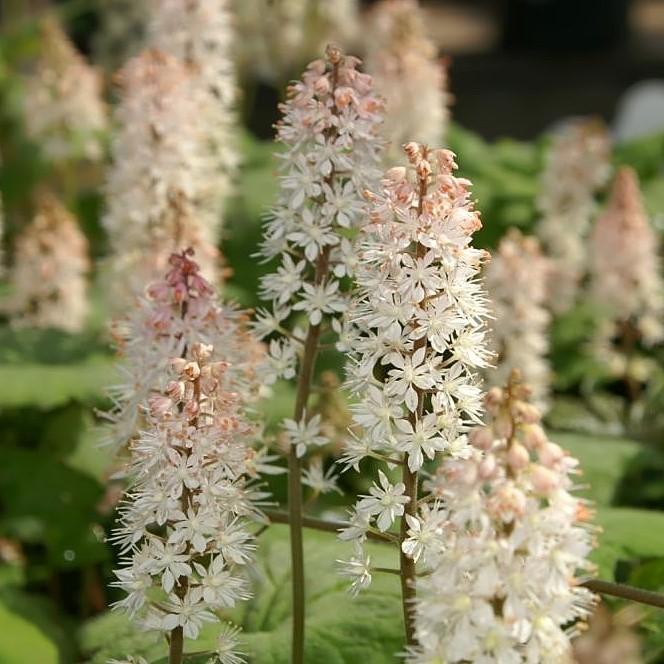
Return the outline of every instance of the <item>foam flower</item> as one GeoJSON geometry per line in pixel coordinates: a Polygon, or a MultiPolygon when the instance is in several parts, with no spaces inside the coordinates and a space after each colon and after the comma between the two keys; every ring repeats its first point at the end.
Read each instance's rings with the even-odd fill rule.
{"type": "MultiPolygon", "coordinates": [[[[490,360],[484,337],[484,324],[487,316],[486,299],[477,277],[487,253],[472,247],[472,236],[482,225],[470,197],[468,181],[455,176],[454,154],[410,142],[404,147],[410,166],[388,169],[378,190],[367,194],[372,209],[358,241],[357,290],[348,313],[348,387],[358,400],[352,407],[358,439],[351,439],[342,462],[356,468],[367,456],[384,462],[386,470],[401,466],[401,481],[395,483],[385,472],[379,470],[379,483],[355,504],[350,528],[342,532],[342,539],[353,540],[360,549],[369,531],[386,531],[398,522],[402,582],[408,643],[412,642],[413,617],[412,610],[416,559],[426,559],[419,533],[427,532],[440,513],[438,508],[418,514],[419,474],[427,461],[439,460],[442,456],[465,457],[470,451],[465,432],[478,420],[483,403],[478,374],[490,360]]],[[[354,587],[354,592],[369,585],[370,576],[354,587]]],[[[350,574],[354,562],[341,568],[350,574]]]]}
{"type": "MultiPolygon", "coordinates": [[[[228,364],[225,379],[245,405],[254,402],[258,389],[257,367],[263,355],[261,347],[247,329],[247,318],[245,314],[219,302],[210,283],[202,277],[199,266],[193,259],[191,250],[170,256],[167,278],[152,283],[125,317],[118,320],[114,327],[114,336],[120,354],[119,382],[109,390],[115,406],[106,416],[110,421],[104,436],[109,443],[120,445],[134,438],[142,426],[142,413],[150,397],[165,390],[168,383],[168,369],[171,358],[187,352],[196,344],[212,345],[228,364]]],[[[181,473],[185,478],[188,467],[181,458],[181,473]]]]}
{"type": "MultiPolygon", "coordinates": [[[[243,415],[243,405],[228,371],[229,367],[212,345],[198,342],[183,347],[180,355],[172,359],[166,389],[148,399],[145,426],[139,437],[130,444],[129,485],[120,509],[119,524],[112,537],[123,555],[114,585],[128,593],[114,607],[125,610],[140,626],[169,633],[170,656],[181,662],[184,638],[196,639],[204,623],[219,621],[215,611],[231,607],[250,596],[245,569],[251,564],[254,546],[249,528],[251,520],[261,520],[260,499],[264,496],[251,485],[248,464],[253,428],[243,415]],[[232,553],[225,544],[229,533],[236,542],[232,553]]],[[[192,273],[182,275],[176,265],[175,274],[185,278],[179,284],[191,297],[180,299],[180,309],[196,304],[195,294],[201,287],[192,273]]],[[[235,641],[226,629],[218,647],[228,662],[232,662],[235,641]]]]}
{"type": "Polygon", "coordinates": [[[492,388],[487,395],[488,423],[470,431],[471,454],[464,460],[445,459],[426,488],[445,504],[446,516],[427,561],[428,574],[419,580],[415,613],[417,646],[409,650],[408,662],[422,664],[440,660],[452,664],[464,662],[557,663],[571,661],[571,639],[579,632],[577,625],[590,614],[596,597],[580,584],[593,569],[587,557],[594,545],[594,531],[589,522],[591,511],[587,503],[573,493],[579,462],[548,438],[540,425],[540,412],[527,401],[530,392],[514,371],[506,388],[492,388]]]}
{"type": "Polygon", "coordinates": [[[582,120],[572,123],[554,137],[547,156],[547,161],[541,177],[537,204],[541,217],[536,229],[547,255],[552,259],[555,272],[549,297],[551,308],[556,312],[566,311],[574,304],[587,262],[586,240],[596,207],[595,195],[607,182],[610,171],[610,144],[608,135],[603,126],[595,121],[582,120]]]}
{"type": "Polygon", "coordinates": [[[47,158],[54,161],[61,161],[81,157],[97,161],[103,157],[102,136],[108,125],[107,112],[103,98],[103,82],[100,75],[77,50],[55,17],[47,17],[40,25],[40,51],[32,73],[26,80],[23,100],[26,129],[29,136],[39,144],[47,158]]]}
{"type": "Polygon", "coordinates": [[[549,348],[548,333],[550,314],[546,308],[547,294],[551,276],[551,262],[542,253],[536,237],[523,236],[517,229],[512,229],[501,241],[486,270],[485,277],[494,316],[491,341],[495,356],[496,368],[486,371],[486,378],[494,385],[501,385],[505,383],[514,368],[519,370],[532,391],[534,404],[542,411],[546,408],[551,379],[551,370],[546,356],[549,348]]]}
{"type": "Polygon", "coordinates": [[[165,271],[171,253],[193,246],[204,274],[213,281],[217,274],[218,251],[216,246],[218,226],[214,176],[215,166],[207,143],[206,124],[200,122],[200,110],[207,103],[192,68],[174,57],[151,49],[131,60],[118,75],[121,97],[116,113],[118,129],[112,145],[113,163],[106,186],[107,208],[103,223],[109,235],[112,252],[109,280],[117,302],[125,304],[165,271]]]}
{"type": "Polygon", "coordinates": [[[221,215],[220,206],[229,191],[231,181],[237,167],[238,157],[235,143],[236,131],[234,114],[237,95],[234,64],[231,58],[233,43],[233,21],[230,15],[228,0],[152,0],[148,42],[161,51],[174,56],[193,70],[193,80],[200,88],[200,98],[205,101],[205,106],[199,108],[198,124],[208,126],[201,128],[216,166],[213,182],[216,190],[212,195],[217,204],[217,218],[221,215]]]}
{"type": "Polygon", "coordinates": [[[54,195],[43,192],[39,198],[37,211],[34,218],[16,241],[14,262],[9,275],[12,291],[8,305],[13,324],[22,326],[53,327],[76,333],[83,328],[88,311],[87,290],[87,276],[90,266],[87,240],[74,217],[54,195]]]}
{"type": "Polygon", "coordinates": [[[590,236],[590,295],[601,311],[602,317],[594,344],[597,352],[611,366],[625,371],[628,358],[621,355],[618,348],[613,346],[614,339],[630,344],[640,341],[647,347],[664,340],[664,283],[662,279],[658,236],[649,221],[643,202],[636,173],[630,167],[622,167],[614,178],[610,199],[605,210],[599,216],[590,236]]]}
{"type": "Polygon", "coordinates": [[[432,145],[442,145],[449,116],[450,95],[447,90],[447,63],[438,58],[437,47],[427,33],[425,18],[416,0],[382,0],[367,14],[367,67],[374,77],[376,90],[386,98],[386,111],[384,133],[390,144],[388,159],[391,163],[403,160],[402,145],[410,140],[432,145]]]}

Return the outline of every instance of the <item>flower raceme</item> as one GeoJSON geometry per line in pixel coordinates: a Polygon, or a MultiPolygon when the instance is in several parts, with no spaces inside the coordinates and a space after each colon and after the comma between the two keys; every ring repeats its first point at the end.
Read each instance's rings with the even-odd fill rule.
{"type": "MultiPolygon", "coordinates": [[[[339,329],[338,321],[347,306],[348,294],[344,277],[352,275],[355,261],[350,232],[360,224],[365,204],[361,192],[375,180],[382,143],[378,135],[382,105],[372,92],[371,78],[357,70],[359,60],[342,54],[337,47],[328,47],[326,59],[312,62],[301,80],[290,87],[288,101],[281,106],[284,116],[278,127],[278,139],[287,147],[281,158],[280,196],[265,229],[261,255],[267,260],[278,258],[279,264],[275,271],[261,280],[261,297],[272,302],[270,309],[258,311],[256,328],[264,336],[270,336],[267,382],[271,383],[280,378],[291,379],[298,375],[308,329],[315,329],[318,337],[332,337],[339,329]],[[297,325],[297,315],[305,318],[305,329],[297,325]]],[[[326,438],[313,431],[304,437],[296,432],[314,427],[315,422],[298,421],[286,423],[299,456],[305,456],[308,447],[325,444],[326,438]]]]}
{"type": "MultiPolygon", "coordinates": [[[[215,171],[209,183],[214,190],[210,192],[211,206],[218,220],[221,215],[220,208],[224,198],[229,193],[232,179],[238,165],[238,156],[235,144],[234,109],[237,95],[235,69],[231,57],[233,34],[228,0],[152,0],[151,5],[148,40],[152,46],[175,57],[191,69],[192,82],[198,89],[199,97],[204,104],[198,110],[198,123],[206,126],[204,136],[215,171]]],[[[219,238],[219,228],[215,228],[215,237],[219,238]]]]}
{"type": "Polygon", "coordinates": [[[130,60],[117,76],[122,97],[115,113],[119,128],[112,145],[113,163],[106,185],[108,206],[103,221],[109,236],[113,253],[111,258],[112,288],[117,294],[114,300],[125,304],[143,291],[144,287],[166,271],[171,253],[192,246],[196,251],[197,259],[206,277],[214,281],[217,274],[218,251],[216,247],[218,218],[214,182],[214,163],[209,149],[205,123],[200,122],[200,109],[205,108],[206,96],[196,78],[194,70],[174,57],[156,50],[149,50],[130,60]]]}
{"type": "Polygon", "coordinates": [[[216,359],[214,346],[195,342],[187,356],[174,358],[171,363],[171,377],[163,394],[155,394],[149,399],[145,430],[131,445],[130,486],[120,510],[120,525],[113,537],[126,556],[113,584],[126,591],[127,596],[117,604],[146,627],[169,632],[171,645],[182,637],[196,639],[203,623],[219,620],[214,611],[230,607],[250,596],[244,569],[251,561],[254,547],[248,523],[262,518],[257,503],[263,495],[249,484],[249,446],[254,428],[243,418],[240,396],[229,389],[227,362],[216,359]]]}
{"type": "Polygon", "coordinates": [[[13,292],[7,305],[13,324],[21,326],[53,327],[76,333],[83,328],[88,311],[87,288],[87,273],[90,267],[87,239],[79,227],[76,219],[53,194],[43,192],[39,195],[37,212],[32,222],[17,239],[14,264],[9,274],[13,292]]]}
{"type": "MultiPolygon", "coordinates": [[[[367,456],[383,461],[388,469],[400,464],[403,481],[393,484],[386,472],[379,471],[379,482],[355,505],[350,527],[341,533],[342,539],[355,541],[356,551],[352,561],[343,568],[345,574],[353,577],[352,592],[365,588],[370,578],[358,561],[365,559],[362,549],[368,530],[388,531],[397,520],[401,520],[402,578],[406,577],[406,623],[412,630],[411,595],[415,572],[414,563],[421,555],[418,538],[428,539],[429,525],[417,514],[418,474],[426,462],[444,455],[463,457],[470,453],[465,431],[479,420],[483,405],[477,374],[490,360],[484,339],[484,322],[487,316],[485,296],[476,278],[487,253],[471,246],[472,236],[482,225],[469,197],[468,181],[454,176],[454,155],[446,150],[433,150],[413,142],[404,147],[410,166],[388,169],[378,192],[366,193],[371,205],[369,221],[363,228],[358,243],[357,290],[349,311],[345,347],[350,353],[347,385],[358,401],[352,406],[357,435],[349,441],[342,462],[357,469],[367,456]],[[414,533],[406,545],[408,527],[414,533]]],[[[436,509],[429,515],[433,524],[436,509]]]]}
{"type": "Polygon", "coordinates": [[[578,631],[574,623],[589,616],[596,598],[579,583],[594,568],[586,559],[594,544],[594,532],[588,521],[591,512],[586,502],[572,494],[578,462],[547,437],[540,424],[540,412],[528,402],[529,391],[514,371],[506,388],[492,388],[485,399],[491,422],[470,431],[470,457],[463,460],[445,459],[426,487],[445,507],[444,516],[426,549],[428,573],[418,584],[416,608],[417,647],[411,649],[407,660],[413,664],[477,662],[515,664],[556,664],[572,661],[570,640],[578,631]]]}
{"type": "Polygon", "coordinates": [[[573,305],[578,292],[580,282],[584,275],[587,258],[586,238],[595,208],[595,195],[607,182],[610,171],[610,142],[606,129],[597,121],[582,120],[571,124],[554,137],[540,183],[540,191],[537,202],[541,216],[536,231],[542,242],[546,253],[552,260],[555,273],[549,294],[550,308],[559,313],[567,310],[573,305]]]}
{"type": "Polygon", "coordinates": [[[547,296],[552,270],[552,263],[541,251],[538,240],[534,237],[523,236],[517,229],[511,229],[501,241],[486,270],[485,277],[494,317],[492,327],[491,342],[495,355],[496,369],[491,368],[485,372],[485,378],[493,385],[504,385],[513,369],[519,369],[525,381],[530,387],[535,405],[542,411],[546,408],[551,378],[551,370],[546,356],[548,351],[548,332],[551,316],[546,308],[547,296]]]}
{"type": "Polygon", "coordinates": [[[257,370],[263,357],[263,349],[248,331],[246,316],[241,312],[220,304],[210,283],[203,278],[198,265],[193,259],[193,252],[189,250],[169,257],[170,268],[165,278],[150,285],[127,316],[115,324],[114,334],[121,358],[119,373],[122,382],[111,388],[110,393],[114,406],[108,416],[110,424],[106,433],[107,442],[120,445],[134,438],[142,426],[142,414],[149,399],[156,392],[161,392],[166,388],[168,368],[171,358],[187,354],[196,343],[212,345],[228,364],[224,379],[233,392],[239,394],[245,406],[255,400],[258,390],[257,370]]]}
{"type": "Polygon", "coordinates": [[[594,343],[599,355],[605,357],[609,364],[616,368],[623,366],[621,373],[626,370],[625,363],[628,359],[612,348],[612,339],[619,338],[624,342],[630,339],[639,339],[648,347],[664,339],[662,320],[664,313],[664,284],[662,278],[657,234],[650,224],[643,203],[636,174],[630,167],[622,167],[615,176],[610,200],[606,209],[598,218],[590,237],[590,271],[591,275],[590,294],[598,306],[602,308],[603,319],[594,343]]]}
{"type": "Polygon", "coordinates": [[[417,0],[382,0],[367,14],[367,69],[374,76],[376,89],[386,100],[385,125],[383,131],[390,144],[388,155],[391,164],[403,161],[402,146],[408,139],[431,145],[442,145],[449,114],[450,97],[447,88],[447,63],[438,58],[437,46],[427,35],[425,18],[417,0]],[[419,100],[414,105],[413,99],[419,100]]]}
{"type": "Polygon", "coordinates": [[[25,81],[24,116],[28,135],[38,143],[48,159],[55,161],[83,158],[96,161],[102,159],[104,153],[102,136],[108,125],[107,111],[103,98],[103,79],[99,72],[94,69],[76,49],[57,20],[49,15],[40,25],[40,51],[33,74],[25,81]]]}

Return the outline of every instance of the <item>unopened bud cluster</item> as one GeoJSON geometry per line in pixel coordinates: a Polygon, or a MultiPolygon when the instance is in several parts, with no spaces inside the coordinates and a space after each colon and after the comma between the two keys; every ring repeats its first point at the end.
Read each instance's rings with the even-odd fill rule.
{"type": "Polygon", "coordinates": [[[607,132],[599,122],[586,120],[572,123],[553,138],[540,184],[540,191],[537,202],[541,218],[536,229],[548,256],[552,259],[555,272],[550,291],[550,307],[556,312],[566,311],[575,303],[581,280],[585,274],[587,261],[586,239],[596,207],[595,195],[607,182],[610,171],[610,144],[607,132]]]}
{"type": "Polygon", "coordinates": [[[123,444],[134,437],[141,425],[143,407],[153,392],[163,392],[166,387],[166,377],[170,359],[179,356],[188,357],[195,344],[199,343],[212,345],[216,349],[216,357],[229,364],[225,379],[235,393],[240,394],[243,402],[249,405],[255,398],[258,390],[257,367],[263,355],[261,346],[248,331],[246,316],[242,313],[219,303],[210,284],[202,277],[198,264],[193,260],[191,251],[170,256],[170,268],[165,279],[154,283],[147,288],[145,296],[139,299],[131,312],[116,324],[114,331],[121,357],[120,372],[121,383],[110,390],[115,405],[109,416],[111,424],[107,432],[109,443],[123,444]]]}
{"type": "Polygon", "coordinates": [[[205,107],[206,97],[190,67],[173,56],[151,49],[129,61],[117,76],[121,91],[121,99],[116,111],[117,130],[112,145],[113,163],[106,186],[108,206],[103,222],[108,233],[112,250],[109,279],[115,302],[125,304],[165,271],[172,252],[193,246],[206,278],[215,279],[218,256],[217,241],[218,212],[214,203],[214,165],[200,117],[200,108],[205,107]]]}
{"type": "Polygon", "coordinates": [[[79,227],[76,219],[54,195],[44,192],[39,196],[37,211],[34,218],[16,241],[14,262],[9,275],[12,290],[8,305],[12,323],[20,326],[53,327],[72,332],[78,332],[83,328],[88,311],[87,290],[87,274],[90,267],[87,239],[79,227]]]}
{"type": "Polygon", "coordinates": [[[381,0],[367,16],[367,69],[374,76],[376,89],[386,100],[385,122],[383,131],[390,144],[388,155],[390,163],[403,162],[402,144],[412,140],[430,145],[441,145],[445,136],[449,113],[450,98],[447,88],[447,63],[438,57],[437,46],[427,34],[425,17],[416,0],[381,0]]]}
{"type": "Polygon", "coordinates": [[[26,79],[24,97],[24,118],[28,135],[37,142],[47,158],[54,161],[62,161],[77,158],[100,160],[103,155],[103,133],[108,127],[107,111],[103,99],[103,83],[100,73],[93,68],[76,49],[58,21],[53,17],[45,18],[40,27],[40,53],[31,76],[26,79]]]}
{"type": "Polygon", "coordinates": [[[550,314],[546,307],[548,290],[552,273],[551,261],[543,255],[536,237],[523,236],[517,229],[511,229],[501,241],[486,270],[485,276],[493,313],[491,347],[495,354],[495,367],[486,371],[485,376],[491,385],[505,385],[513,369],[518,369],[531,390],[534,404],[541,410],[546,410],[551,380],[551,370],[548,360],[550,314]]]}
{"type": "Polygon", "coordinates": [[[594,341],[595,350],[618,375],[624,375],[628,370],[626,364],[630,361],[613,342],[632,344],[639,342],[648,347],[664,340],[664,283],[662,279],[658,234],[650,224],[643,202],[636,173],[630,167],[623,167],[617,173],[613,183],[611,197],[606,209],[598,218],[590,239],[590,294],[601,314],[598,332],[594,341]]]}
{"type": "Polygon", "coordinates": [[[417,646],[410,654],[409,661],[420,664],[443,660],[452,664],[466,662],[558,663],[571,661],[570,639],[577,631],[575,624],[589,615],[596,598],[579,583],[594,569],[587,559],[594,544],[590,505],[573,494],[578,462],[547,437],[541,425],[539,411],[527,401],[530,393],[514,372],[506,389],[493,388],[487,393],[486,406],[491,419],[487,425],[475,428],[470,434],[471,454],[466,460],[445,460],[428,486],[433,496],[443,501],[446,513],[436,546],[429,546],[430,573],[418,584],[417,615],[417,646]]]}

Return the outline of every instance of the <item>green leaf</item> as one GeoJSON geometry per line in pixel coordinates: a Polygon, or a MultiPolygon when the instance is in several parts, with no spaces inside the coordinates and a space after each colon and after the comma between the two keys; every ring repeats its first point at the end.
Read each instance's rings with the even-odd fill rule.
{"type": "Polygon", "coordinates": [[[93,356],[85,361],[67,365],[47,364],[0,364],[0,406],[7,408],[15,408],[29,406],[44,409],[53,408],[73,400],[89,403],[100,403],[104,398],[105,390],[114,378],[114,362],[107,357],[93,356]]]}
{"type": "Polygon", "coordinates": [[[637,561],[643,558],[651,558],[661,556],[664,551],[664,513],[652,511],[623,508],[607,508],[603,507],[598,510],[596,522],[604,529],[599,538],[600,546],[593,554],[592,558],[598,565],[600,578],[613,579],[615,574],[617,564],[622,561],[637,561]]]}
{"type": "Polygon", "coordinates": [[[580,492],[586,497],[603,506],[610,505],[616,489],[627,467],[640,453],[641,445],[635,441],[607,436],[593,436],[570,433],[551,432],[550,439],[569,451],[579,460],[583,475],[579,482],[584,485],[589,484],[588,488],[580,492]]]}
{"type": "Polygon", "coordinates": [[[9,448],[3,451],[3,462],[0,466],[0,500],[4,506],[0,522],[0,529],[4,533],[24,541],[44,543],[47,549],[47,562],[51,567],[67,569],[105,560],[108,554],[98,522],[99,517],[95,509],[103,494],[102,486],[88,476],[68,467],[42,451],[9,448]]]}
{"type": "MultiPolygon", "coordinates": [[[[355,600],[347,593],[347,582],[338,575],[336,560],[350,557],[352,549],[349,544],[338,541],[334,535],[306,530],[305,535],[305,555],[307,578],[307,633],[305,661],[323,664],[392,664],[403,647],[403,630],[398,576],[376,574],[371,588],[355,600]]],[[[251,664],[286,664],[290,661],[291,601],[289,542],[287,526],[271,526],[260,538],[258,553],[258,575],[253,584],[256,595],[250,602],[244,603],[228,616],[244,627],[243,648],[250,656],[251,664]]],[[[109,658],[129,654],[142,654],[152,662],[165,663],[166,650],[161,641],[145,637],[120,616],[105,616],[90,623],[84,628],[81,640],[85,652],[91,656],[90,664],[100,664],[109,658]]],[[[386,567],[398,566],[397,548],[379,544],[369,544],[373,564],[386,567]]],[[[186,643],[189,652],[214,649],[219,626],[207,626],[197,641],[186,643]]]]}
{"type": "Polygon", "coordinates": [[[42,664],[59,664],[60,660],[57,646],[41,632],[37,626],[16,613],[12,612],[0,600],[0,659],[3,664],[24,664],[31,662],[42,664]]]}

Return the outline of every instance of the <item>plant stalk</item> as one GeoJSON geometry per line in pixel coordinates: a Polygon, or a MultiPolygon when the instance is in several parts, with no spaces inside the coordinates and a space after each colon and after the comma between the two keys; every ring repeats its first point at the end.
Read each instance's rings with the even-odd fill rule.
{"type": "MultiPolygon", "coordinates": [[[[296,446],[291,446],[288,459],[289,472],[288,485],[288,509],[290,525],[293,617],[292,634],[292,664],[304,664],[305,592],[303,537],[302,464],[296,453],[296,446]]],[[[309,324],[304,346],[298,379],[294,413],[294,422],[300,422],[306,415],[306,409],[312,389],[312,383],[321,330],[320,325],[309,324]]],[[[326,247],[319,256],[316,266],[315,282],[320,285],[328,274],[330,248],[326,247]]]]}
{"type": "Polygon", "coordinates": [[[401,545],[407,537],[408,524],[406,519],[406,515],[416,516],[418,505],[418,485],[417,472],[411,472],[408,466],[406,456],[401,479],[406,486],[405,495],[409,497],[409,501],[405,506],[405,512],[401,519],[399,540],[400,548],[400,575],[404,626],[406,637],[406,645],[411,646],[416,644],[415,634],[414,603],[416,592],[415,586],[416,572],[416,566],[414,560],[403,552],[401,545]]]}

